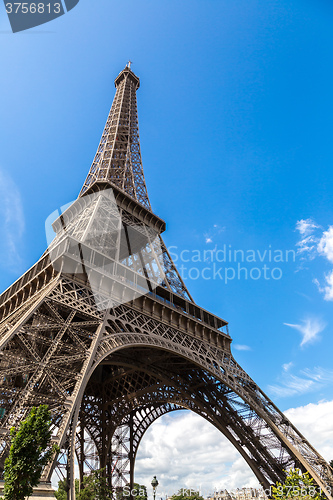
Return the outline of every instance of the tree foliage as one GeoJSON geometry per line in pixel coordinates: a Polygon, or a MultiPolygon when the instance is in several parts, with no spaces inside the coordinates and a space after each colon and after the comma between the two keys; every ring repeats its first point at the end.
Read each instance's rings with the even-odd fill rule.
{"type": "MultiPolygon", "coordinates": [[[[108,500],[113,498],[116,500],[129,500],[131,492],[129,486],[126,486],[117,490],[117,491],[114,497],[112,491],[107,484],[107,480],[104,476],[104,469],[100,469],[87,476],[84,477],[83,482],[80,488],[78,479],[75,479],[75,486],[76,500],[108,500]]],[[[132,491],[132,498],[136,500],[147,500],[148,498],[146,486],[134,483],[132,491]]],[[[55,494],[56,500],[67,500],[67,480],[66,479],[58,481],[58,488],[55,494]]]]}
{"type": "MultiPolygon", "coordinates": [[[[100,469],[87,476],[84,477],[83,482],[80,489],[79,480],[75,478],[75,492],[76,500],[107,500],[112,498],[112,491],[107,484],[107,480],[104,476],[104,469],[100,469]]],[[[58,489],[55,493],[56,500],[67,500],[67,483],[66,479],[65,479],[58,482],[58,489]]]]}
{"type": "Polygon", "coordinates": [[[134,500],[146,500],[148,499],[147,490],[146,486],[138,484],[139,483],[134,483],[133,488],[135,494],[132,496],[136,499],[134,500]]]}
{"type": "MultiPolygon", "coordinates": [[[[57,500],[67,500],[67,481],[68,480],[64,479],[58,482],[58,487],[57,491],[55,491],[54,495],[57,500]]],[[[78,499],[79,489],[79,480],[75,478],[75,487],[76,499],[78,499]]]]}
{"type": "Polygon", "coordinates": [[[192,490],[192,489],[183,488],[179,490],[177,494],[172,495],[171,499],[174,500],[204,500],[199,491],[192,490]]]}
{"type": "Polygon", "coordinates": [[[5,486],[4,487],[4,500],[23,500],[27,497],[31,496],[34,487],[38,485],[42,472],[44,468],[58,448],[56,445],[51,445],[51,414],[46,405],[42,405],[37,408],[33,407],[30,413],[26,419],[22,421],[18,429],[12,428],[10,432],[11,438],[11,445],[8,457],[5,462],[4,475],[5,486]]]}
{"type": "Polygon", "coordinates": [[[112,498],[112,490],[108,487],[107,480],[104,476],[104,469],[100,469],[87,476],[84,477],[82,487],[78,496],[76,500],[103,500],[107,499],[112,498]]]}
{"type": "Polygon", "coordinates": [[[147,500],[148,496],[147,494],[147,490],[146,486],[138,484],[139,483],[135,483],[134,482],[133,487],[131,492],[129,485],[126,486],[120,490],[116,493],[116,500],[129,500],[130,498],[131,493],[134,500],[147,500]]]}
{"type": "Polygon", "coordinates": [[[321,490],[314,482],[313,478],[311,478],[308,472],[302,473],[300,469],[289,470],[284,484],[277,482],[275,487],[272,487],[272,495],[275,500],[283,500],[287,499],[300,500],[325,500],[326,498],[321,490]]]}

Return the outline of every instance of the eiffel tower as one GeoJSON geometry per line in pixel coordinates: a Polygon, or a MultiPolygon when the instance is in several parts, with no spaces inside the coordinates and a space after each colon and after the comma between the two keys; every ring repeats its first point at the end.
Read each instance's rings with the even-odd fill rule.
{"type": "Polygon", "coordinates": [[[135,459],[140,442],[146,430],[161,415],[181,409],[189,409],[211,422],[237,449],[265,489],[277,481],[284,481],[288,469],[297,467],[310,473],[316,485],[332,500],[333,470],[313,447],[240,366],[231,353],[231,339],[226,321],[203,309],[194,302],[171,258],[161,236],[166,223],[153,212],[149,201],[141,160],[136,95],[140,82],[128,64],[115,80],[116,92],[95,158],[79,196],[53,223],[55,237],[39,261],[2,294],[0,300],[0,368],[1,378],[0,429],[1,433],[0,466],[2,471],[9,446],[9,429],[22,421],[33,406],[47,403],[52,413],[53,439],[62,450],[43,471],[42,482],[49,483],[54,472],[68,479],[68,498],[75,500],[74,471],[76,461],[81,482],[86,474],[97,468],[103,469],[109,485],[114,489],[133,484],[135,459]]]}

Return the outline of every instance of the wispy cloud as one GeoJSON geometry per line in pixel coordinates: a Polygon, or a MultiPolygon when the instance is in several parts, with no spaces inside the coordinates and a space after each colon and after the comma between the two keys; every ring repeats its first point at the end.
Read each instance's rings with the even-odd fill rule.
{"type": "Polygon", "coordinates": [[[289,371],[292,367],[293,366],[293,362],[288,362],[290,363],[286,363],[282,365],[282,367],[285,372],[289,371]]]}
{"type": "Polygon", "coordinates": [[[20,192],[11,177],[1,169],[0,170],[0,254],[0,266],[11,270],[15,272],[20,271],[22,264],[22,256],[20,249],[25,226],[24,216],[20,192]]]}
{"type": "Polygon", "coordinates": [[[314,282],[318,287],[319,291],[323,293],[324,295],[324,300],[329,301],[333,301],[333,269],[331,272],[327,273],[324,277],[325,282],[323,286],[321,285],[317,279],[313,280],[314,282]]]}
{"type": "Polygon", "coordinates": [[[204,234],[205,239],[205,243],[208,244],[213,243],[217,236],[224,232],[226,228],[223,226],[218,225],[220,224],[214,224],[212,228],[204,234]]]}
{"type": "Polygon", "coordinates": [[[295,396],[296,395],[300,395],[314,390],[315,382],[312,380],[293,375],[288,375],[288,380],[282,380],[280,385],[269,385],[268,389],[270,393],[279,398],[295,396]]]}
{"type": "Polygon", "coordinates": [[[323,369],[325,368],[320,367],[316,367],[311,370],[308,368],[301,370],[301,374],[305,375],[308,378],[317,382],[330,382],[330,384],[333,380],[333,370],[323,369]]]}
{"type": "Polygon", "coordinates": [[[237,344],[233,344],[234,349],[238,350],[239,351],[250,351],[252,350],[250,346],[246,345],[237,344]]]}
{"type": "Polygon", "coordinates": [[[311,297],[308,295],[302,292],[298,291],[294,292],[303,297],[310,302],[314,301],[313,300],[313,297],[311,297]]]}
{"type": "MultiPolygon", "coordinates": [[[[301,239],[295,244],[298,248],[298,252],[303,263],[307,260],[312,260],[319,256],[324,257],[324,259],[330,263],[333,263],[333,225],[330,225],[327,230],[322,232],[322,228],[313,219],[309,218],[310,219],[302,219],[296,223],[296,230],[300,233],[301,239]],[[321,229],[320,234],[318,234],[321,229]]],[[[331,270],[324,274],[324,280],[322,284],[317,278],[312,281],[317,285],[318,289],[324,296],[324,300],[329,301],[333,301],[333,270],[331,270]]]]}
{"type": "Polygon", "coordinates": [[[325,329],[326,325],[322,320],[312,317],[314,318],[309,318],[302,320],[301,324],[293,324],[285,323],[283,324],[299,331],[302,336],[302,340],[300,346],[302,347],[306,344],[314,341],[318,339],[318,335],[325,329]]]}
{"type": "Polygon", "coordinates": [[[319,241],[317,249],[319,254],[325,257],[329,262],[333,263],[333,226],[329,226],[328,230],[323,232],[322,236],[319,241]]]}
{"type": "Polygon", "coordinates": [[[310,218],[306,219],[302,219],[296,222],[296,230],[299,231],[302,236],[306,237],[312,234],[313,234],[314,230],[320,227],[317,223],[310,218]]]}
{"type": "Polygon", "coordinates": [[[313,260],[317,255],[318,250],[317,249],[319,241],[319,237],[314,234],[315,231],[321,227],[318,224],[310,218],[297,221],[296,226],[296,231],[300,232],[301,239],[295,244],[298,248],[298,254],[300,254],[302,260],[313,260]]]}
{"type": "Polygon", "coordinates": [[[310,392],[318,391],[325,386],[333,382],[333,370],[316,367],[311,370],[307,368],[307,369],[300,370],[298,374],[294,374],[290,373],[292,363],[287,363],[289,364],[281,366],[283,370],[278,380],[279,384],[269,385],[268,388],[268,392],[274,396],[279,398],[300,395],[310,392]],[[284,368],[289,365],[288,369],[284,368]]]}

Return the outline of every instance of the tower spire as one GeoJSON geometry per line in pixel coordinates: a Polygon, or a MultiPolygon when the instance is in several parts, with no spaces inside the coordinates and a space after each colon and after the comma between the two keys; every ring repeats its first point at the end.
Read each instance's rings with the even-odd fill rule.
{"type": "Polygon", "coordinates": [[[144,176],[141,157],[139,134],[136,92],[140,85],[140,81],[130,68],[130,61],[115,80],[116,93],[113,102],[102,136],[96,155],[80,194],[81,197],[93,184],[103,181],[107,181],[121,189],[138,202],[151,210],[144,176]]]}

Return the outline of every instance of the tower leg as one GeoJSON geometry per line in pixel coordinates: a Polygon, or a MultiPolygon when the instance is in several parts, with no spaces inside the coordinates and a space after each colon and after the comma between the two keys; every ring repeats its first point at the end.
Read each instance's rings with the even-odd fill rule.
{"type": "Polygon", "coordinates": [[[130,448],[129,453],[129,457],[130,479],[130,500],[133,500],[132,489],[133,491],[134,483],[134,468],[135,464],[134,449],[134,440],[133,442],[134,434],[134,428],[133,415],[133,411],[130,413],[129,422],[130,444],[129,448],[130,448]]]}
{"type": "Polygon", "coordinates": [[[85,451],[85,437],[84,435],[85,431],[83,411],[81,414],[80,422],[79,443],[80,451],[78,459],[79,464],[79,470],[80,490],[81,488],[83,483],[84,473],[85,451]]]}
{"type": "Polygon", "coordinates": [[[67,471],[67,500],[75,500],[75,480],[74,459],[75,455],[76,425],[74,427],[73,420],[70,429],[70,435],[68,452],[67,471]]]}

